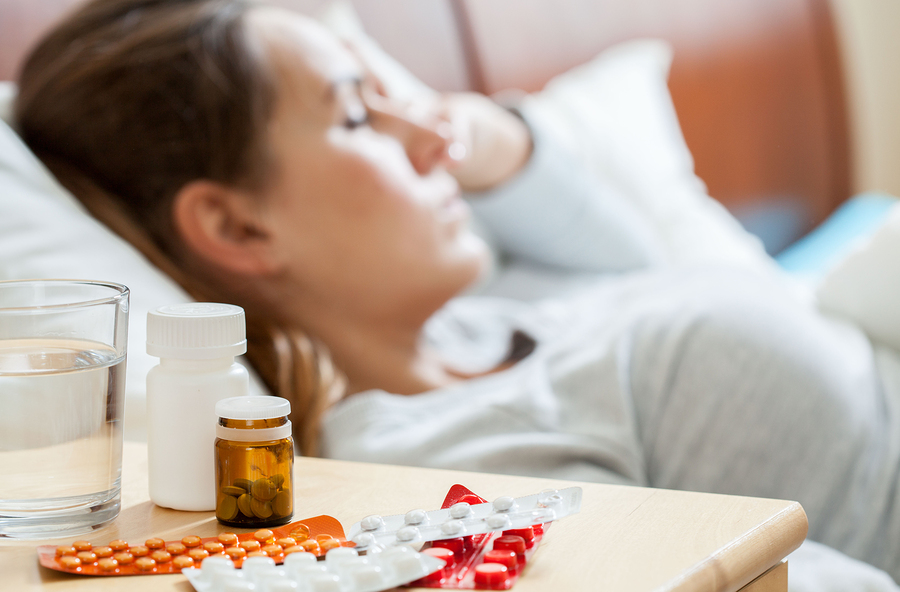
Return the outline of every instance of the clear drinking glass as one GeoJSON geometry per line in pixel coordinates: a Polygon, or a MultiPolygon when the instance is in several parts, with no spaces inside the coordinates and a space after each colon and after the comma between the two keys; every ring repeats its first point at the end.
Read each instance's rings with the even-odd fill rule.
{"type": "Polygon", "coordinates": [[[0,537],[46,538],[76,535],[105,525],[119,515],[123,433],[122,428],[129,292],[127,287],[112,283],[71,280],[0,281],[0,537]]]}

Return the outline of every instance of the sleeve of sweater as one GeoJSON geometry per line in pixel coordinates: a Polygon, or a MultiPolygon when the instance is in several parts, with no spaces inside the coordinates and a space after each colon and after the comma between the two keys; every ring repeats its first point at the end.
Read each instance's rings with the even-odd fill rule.
{"type": "Polygon", "coordinates": [[[533,123],[526,120],[532,132],[534,148],[530,160],[516,176],[499,187],[483,192],[466,194],[478,222],[487,231],[491,243],[503,253],[551,266],[576,271],[605,272],[630,270],[659,264],[665,259],[662,244],[650,225],[624,195],[593,176],[533,123]]]}

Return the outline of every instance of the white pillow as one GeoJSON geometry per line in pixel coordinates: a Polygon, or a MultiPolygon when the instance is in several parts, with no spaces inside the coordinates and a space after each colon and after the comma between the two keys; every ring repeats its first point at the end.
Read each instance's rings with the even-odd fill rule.
{"type": "MultiPolygon", "coordinates": [[[[152,309],[165,304],[191,301],[188,295],[175,283],[147,261],[137,250],[93,218],[71,194],[61,186],[21,140],[6,121],[0,121],[0,280],[52,278],[88,279],[121,283],[131,288],[125,398],[125,435],[130,440],[146,440],[145,409],[145,375],[159,360],[146,354],[146,315],[152,309]]],[[[9,116],[16,89],[12,83],[0,82],[0,115],[9,116]]],[[[255,376],[251,388],[257,394],[265,391],[255,376]]]]}
{"type": "Polygon", "coordinates": [[[653,226],[667,251],[669,262],[674,264],[720,262],[773,272],[775,266],[756,237],[746,232],[721,204],[709,197],[701,180],[694,174],[692,157],[684,140],[667,85],[673,50],[665,41],[646,39],[626,42],[607,49],[591,61],[556,77],[541,92],[527,96],[520,107],[527,116],[543,122],[542,126],[554,133],[558,141],[590,171],[628,196],[653,226]]]}
{"type": "Polygon", "coordinates": [[[900,351],[900,272],[900,204],[894,206],[885,222],[868,241],[863,242],[830,270],[818,286],[817,294],[820,310],[847,318],[855,322],[875,341],[900,351]]]}

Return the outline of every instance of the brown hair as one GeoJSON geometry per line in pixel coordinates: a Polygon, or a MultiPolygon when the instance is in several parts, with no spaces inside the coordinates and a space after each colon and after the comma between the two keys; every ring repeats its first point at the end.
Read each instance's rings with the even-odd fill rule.
{"type": "MultiPolygon", "coordinates": [[[[260,188],[264,183],[268,167],[264,133],[275,104],[276,87],[254,41],[246,32],[244,17],[251,4],[243,0],[95,0],[78,9],[47,35],[28,57],[21,72],[15,114],[22,138],[64,184],[102,221],[128,240],[199,300],[221,300],[179,268],[181,245],[172,223],[171,206],[176,193],[187,183],[201,178],[233,186],[260,188]]],[[[303,454],[316,453],[318,419],[326,405],[339,396],[343,382],[323,346],[296,329],[275,326],[249,303],[235,302],[247,308],[249,357],[271,391],[292,401],[295,434],[303,454]]]]}

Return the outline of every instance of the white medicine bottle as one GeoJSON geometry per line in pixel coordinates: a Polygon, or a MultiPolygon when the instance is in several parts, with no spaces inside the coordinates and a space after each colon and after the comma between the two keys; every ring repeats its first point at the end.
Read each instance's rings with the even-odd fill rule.
{"type": "Polygon", "coordinates": [[[217,420],[215,406],[220,399],[249,395],[249,376],[246,368],[235,362],[235,357],[246,352],[247,346],[244,310],[238,306],[214,303],[187,303],[164,306],[150,312],[147,319],[147,353],[160,359],[160,363],[151,369],[147,377],[147,410],[149,491],[151,500],[157,505],[178,510],[211,511],[216,509],[214,446],[217,420]]]}

